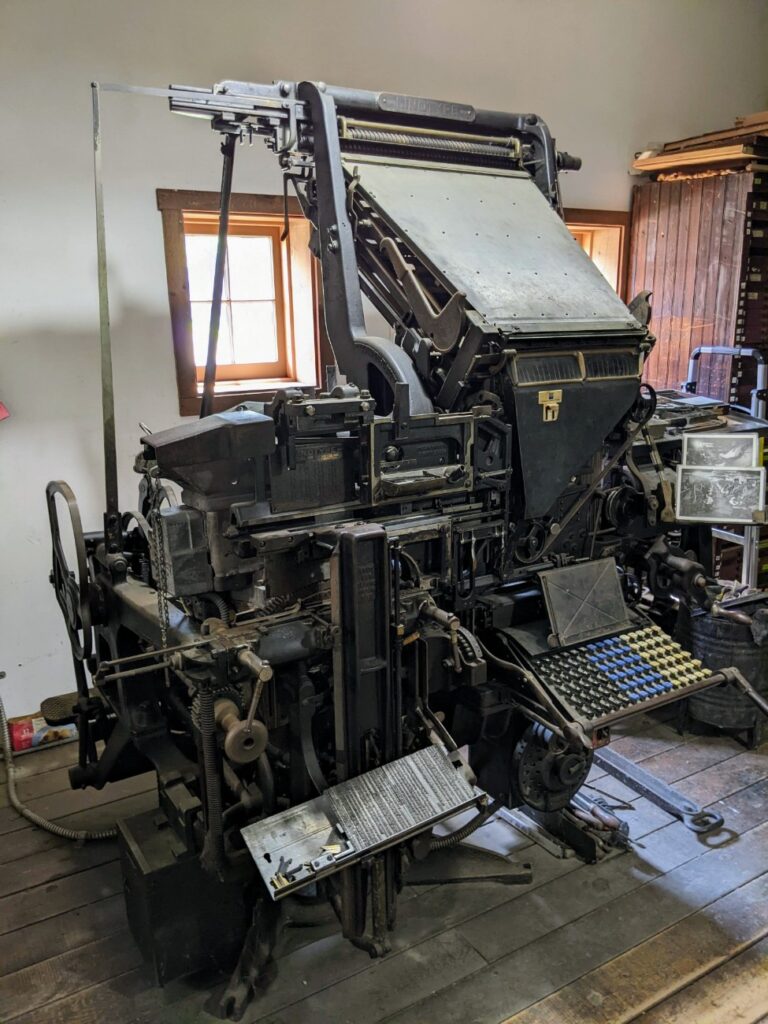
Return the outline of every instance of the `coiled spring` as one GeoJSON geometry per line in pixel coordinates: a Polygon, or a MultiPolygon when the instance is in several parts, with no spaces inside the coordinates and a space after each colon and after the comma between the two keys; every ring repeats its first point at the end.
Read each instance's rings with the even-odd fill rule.
{"type": "Polygon", "coordinates": [[[468,141],[436,135],[432,136],[391,131],[347,125],[344,137],[350,141],[366,142],[372,144],[397,145],[497,158],[504,157],[516,159],[519,153],[517,139],[511,138],[499,143],[468,141]]]}

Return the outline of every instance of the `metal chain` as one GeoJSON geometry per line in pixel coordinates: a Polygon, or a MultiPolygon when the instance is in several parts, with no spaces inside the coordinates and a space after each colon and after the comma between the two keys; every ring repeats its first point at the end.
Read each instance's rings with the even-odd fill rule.
{"type": "Polygon", "coordinates": [[[152,540],[155,557],[155,563],[157,570],[156,588],[157,594],[157,604],[162,648],[168,647],[168,632],[169,624],[167,590],[167,566],[164,548],[161,537],[160,517],[159,510],[155,508],[150,516],[150,520],[152,528],[152,540]]]}

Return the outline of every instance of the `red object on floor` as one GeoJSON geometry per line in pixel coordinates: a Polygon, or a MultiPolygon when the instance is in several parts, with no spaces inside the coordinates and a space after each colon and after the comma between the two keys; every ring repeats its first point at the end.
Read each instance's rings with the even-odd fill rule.
{"type": "Polygon", "coordinates": [[[17,753],[31,748],[42,747],[76,738],[77,732],[75,725],[48,726],[44,719],[38,716],[22,716],[22,717],[10,719],[8,723],[12,750],[17,753]]]}
{"type": "Polygon", "coordinates": [[[10,413],[4,403],[0,402],[0,420],[10,417],[10,413]]]}

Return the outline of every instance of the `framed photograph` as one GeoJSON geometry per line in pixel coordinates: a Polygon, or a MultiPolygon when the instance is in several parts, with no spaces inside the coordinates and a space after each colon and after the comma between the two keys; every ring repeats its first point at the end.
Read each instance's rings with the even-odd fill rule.
{"type": "Polygon", "coordinates": [[[682,465],[687,466],[714,467],[739,469],[760,467],[760,447],[758,434],[748,433],[702,433],[702,434],[683,434],[683,452],[682,465]]]}
{"type": "Polygon", "coordinates": [[[754,514],[765,510],[765,468],[728,469],[719,467],[677,466],[676,516],[679,521],[704,522],[723,524],[745,524],[752,525],[757,521],[754,514]]]}

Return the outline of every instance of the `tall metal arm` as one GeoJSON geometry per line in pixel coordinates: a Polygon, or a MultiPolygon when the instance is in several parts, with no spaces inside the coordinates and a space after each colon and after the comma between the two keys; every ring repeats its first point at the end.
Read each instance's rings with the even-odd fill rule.
{"type": "Polygon", "coordinates": [[[314,83],[304,82],[299,85],[299,98],[307,103],[311,114],[314,143],[316,194],[316,224],[322,272],[325,316],[329,335],[340,369],[360,386],[368,387],[376,394],[376,373],[381,374],[395,393],[397,384],[408,384],[411,414],[431,412],[433,408],[409,356],[394,342],[369,335],[365,324],[355,244],[347,211],[347,197],[338,136],[336,107],[333,97],[314,83]]]}

